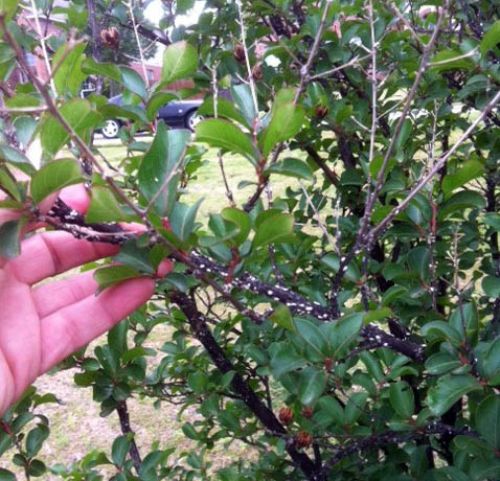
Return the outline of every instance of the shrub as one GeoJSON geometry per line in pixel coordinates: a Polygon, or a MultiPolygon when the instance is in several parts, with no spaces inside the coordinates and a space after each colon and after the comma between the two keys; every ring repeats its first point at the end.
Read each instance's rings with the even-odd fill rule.
{"type": "MultiPolygon", "coordinates": [[[[497,200],[499,47],[500,29],[495,1],[406,2],[340,1],[208,1],[196,26],[171,28],[172,18],[193,6],[193,1],[163,2],[170,7],[158,33],[141,26],[141,2],[87,2],[141,35],[165,44],[161,81],[151,86],[128,67],[99,61],[94,50],[85,51],[98,37],[84,38],[88,12],[83,1],[73,0],[64,8],[68,24],[43,48],[54,75],[44,83],[28,68],[25,52],[40,52],[40,33],[17,21],[24,12],[17,2],[5,0],[0,3],[3,142],[0,148],[0,187],[8,197],[2,207],[19,207],[27,212],[18,224],[39,215],[39,201],[69,184],[86,181],[93,201],[86,216],[71,212],[61,199],[43,220],[80,238],[122,244],[121,253],[96,272],[102,290],[133,276],[152,276],[165,256],[176,261],[174,272],[158,280],[154,300],[116,327],[96,349],[79,352],[62,367],[76,369],[75,385],[91,389],[103,416],[118,415],[123,434],[111,441],[108,454],[93,452],[71,467],[49,468],[66,479],[100,479],[99,465],[111,465],[115,479],[326,480],[491,480],[499,478],[500,277],[497,200]],[[183,434],[202,448],[179,461],[165,445],[150,451],[136,439],[126,404],[135,397],[155,404],[158,418],[176,402],[198,414],[182,426],[183,434]],[[174,97],[186,98],[194,94],[204,94],[203,115],[193,134],[154,122],[159,108],[174,97]],[[130,120],[120,133],[126,153],[117,172],[110,170],[92,143],[93,133],[108,118],[130,120]],[[207,217],[196,217],[201,201],[185,194],[208,165],[218,161],[223,194],[207,217]],[[81,82],[90,75],[121,84],[126,104],[113,107],[97,92],[82,100],[78,95],[81,82]],[[204,463],[215,446],[237,440],[248,445],[248,459],[230,459],[225,467],[207,474],[204,463]],[[238,158],[247,160],[255,175],[238,187],[248,198],[231,188],[224,167],[238,158]],[[160,325],[168,325],[170,334],[158,351],[148,346],[149,335],[160,325]],[[35,137],[42,143],[42,166],[31,164],[25,149],[35,137]],[[140,236],[121,230],[121,221],[139,221],[148,229],[140,236]],[[194,88],[168,93],[169,83],[191,78],[194,88]],[[154,135],[151,146],[133,137],[140,128],[154,135]],[[28,81],[13,86],[8,79],[17,67],[28,81]],[[30,185],[13,180],[16,168],[31,177],[30,185]]],[[[54,398],[31,390],[4,416],[0,438],[0,454],[11,454],[28,476],[41,476],[48,468],[37,457],[51,426],[42,406],[54,398]]],[[[19,236],[3,228],[0,237],[1,255],[16,253],[19,236]]],[[[14,479],[8,471],[0,469],[0,479],[14,479]]]]}

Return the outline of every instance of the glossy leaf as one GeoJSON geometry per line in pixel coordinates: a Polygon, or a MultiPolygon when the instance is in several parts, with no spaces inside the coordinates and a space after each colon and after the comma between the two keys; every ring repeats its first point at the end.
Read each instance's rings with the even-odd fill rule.
{"type": "Polygon", "coordinates": [[[100,292],[107,288],[120,283],[126,280],[132,279],[140,276],[141,274],[136,270],[131,267],[123,265],[117,265],[113,266],[109,266],[105,267],[99,269],[95,272],[94,277],[99,287],[99,292],[100,292]]]}
{"type": "Polygon", "coordinates": [[[235,125],[225,120],[219,119],[208,119],[199,123],[195,128],[197,141],[206,143],[213,147],[220,148],[226,151],[241,154],[252,162],[256,162],[257,156],[256,151],[249,136],[244,133],[235,125]]]}
{"type": "Polygon", "coordinates": [[[478,407],[475,415],[476,419],[476,427],[482,438],[486,440],[496,450],[500,449],[500,396],[498,395],[492,394],[482,401],[478,407]]]}
{"type": "Polygon", "coordinates": [[[293,233],[294,220],[293,216],[279,212],[277,212],[268,217],[257,227],[255,236],[253,240],[253,247],[260,247],[271,244],[280,242],[284,242],[290,239],[293,233]]]}
{"type": "Polygon", "coordinates": [[[67,186],[81,182],[82,178],[81,167],[75,160],[69,159],[65,159],[48,163],[33,175],[31,182],[31,196],[36,203],[39,203],[49,195],[67,186]]]}
{"type": "Polygon", "coordinates": [[[92,188],[90,205],[87,212],[86,217],[87,222],[93,223],[113,221],[123,220],[127,217],[114,195],[108,187],[96,185],[92,188]]]}
{"type": "Polygon", "coordinates": [[[396,383],[391,384],[389,390],[389,396],[392,408],[396,411],[397,414],[404,418],[409,418],[414,412],[415,406],[414,400],[414,396],[410,386],[405,381],[401,381],[396,383]]]}
{"type": "Polygon", "coordinates": [[[279,143],[287,140],[299,132],[305,119],[305,114],[302,108],[294,102],[294,90],[283,90],[278,93],[274,102],[271,114],[271,119],[269,124],[260,137],[259,144],[261,146],[263,156],[267,157],[275,146],[279,143]]]}
{"type": "Polygon", "coordinates": [[[463,375],[447,375],[439,378],[436,385],[429,390],[426,400],[426,404],[434,415],[439,416],[445,413],[449,409],[463,396],[472,391],[483,389],[476,379],[470,375],[465,374],[463,375]]]}
{"type": "Polygon", "coordinates": [[[162,84],[168,84],[177,80],[185,78],[192,75],[196,72],[198,64],[198,55],[196,49],[191,45],[185,41],[181,41],[168,46],[165,50],[163,56],[163,62],[161,78],[162,84]]]}
{"type": "Polygon", "coordinates": [[[184,159],[187,143],[190,137],[189,130],[167,130],[164,123],[160,122],[152,145],[144,157],[138,173],[139,185],[141,192],[148,201],[153,203],[155,212],[162,217],[170,214],[175,201],[180,172],[184,159]]]}

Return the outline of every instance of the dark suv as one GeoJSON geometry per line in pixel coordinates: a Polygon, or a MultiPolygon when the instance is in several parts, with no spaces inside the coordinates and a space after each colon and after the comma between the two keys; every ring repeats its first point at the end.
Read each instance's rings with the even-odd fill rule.
{"type": "MultiPolygon", "coordinates": [[[[196,124],[204,118],[196,112],[203,102],[202,100],[184,100],[182,101],[173,101],[160,108],[158,112],[158,119],[164,120],[166,124],[172,127],[192,129],[193,131],[196,124]]],[[[119,129],[123,123],[120,119],[107,119],[100,131],[105,138],[113,138],[117,137],[119,129]]],[[[118,95],[109,99],[109,103],[119,106],[123,105],[122,95],[118,95]]]]}

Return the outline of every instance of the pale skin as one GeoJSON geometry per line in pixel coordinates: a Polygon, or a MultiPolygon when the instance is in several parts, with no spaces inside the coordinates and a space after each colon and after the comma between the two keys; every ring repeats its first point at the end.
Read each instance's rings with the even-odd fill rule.
{"type": "MultiPolygon", "coordinates": [[[[36,378],[91,341],[108,330],[147,301],[154,292],[154,281],[150,278],[133,279],[111,288],[96,296],[97,285],[93,277],[93,271],[72,274],[59,280],[50,280],[50,278],[87,263],[117,254],[119,248],[110,244],[94,243],[76,239],[66,232],[41,232],[23,240],[21,255],[11,260],[0,258],[0,415],[19,398],[24,391],[36,378]]],[[[88,199],[82,187],[66,189],[62,195],[67,204],[83,213],[88,205],[88,199]]],[[[0,210],[0,224],[16,217],[18,213],[0,210]]],[[[169,264],[162,272],[166,273],[171,268],[169,264]]]]}

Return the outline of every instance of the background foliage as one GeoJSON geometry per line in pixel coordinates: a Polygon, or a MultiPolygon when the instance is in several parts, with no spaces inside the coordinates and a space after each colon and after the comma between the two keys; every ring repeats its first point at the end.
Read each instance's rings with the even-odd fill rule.
{"type": "MultiPolygon", "coordinates": [[[[85,37],[91,2],[68,1],[64,34],[49,52],[53,85],[28,74],[29,82],[12,86],[7,81],[15,68],[26,69],[24,54],[40,45],[39,35],[16,24],[25,2],[0,0],[0,72],[3,128],[0,149],[0,187],[7,196],[0,206],[26,210],[23,219],[0,226],[0,254],[8,258],[17,255],[22,222],[42,216],[36,206],[50,194],[70,184],[86,181],[93,201],[86,216],[70,215],[61,200],[43,220],[76,236],[124,244],[120,254],[96,272],[101,289],[137,275],[153,275],[165,255],[176,260],[175,272],[158,281],[155,299],[110,332],[107,341],[68,360],[62,368],[76,368],[75,385],[91,390],[103,416],[118,416],[123,433],[109,441],[109,451],[90,453],[72,466],[46,466],[38,455],[51,430],[43,407],[55,397],[30,390],[3,418],[0,431],[0,454],[12,457],[28,478],[53,473],[68,480],[103,479],[103,465],[111,468],[113,479],[328,480],[492,480],[500,477],[500,335],[500,276],[497,211],[499,139],[498,99],[500,22],[495,1],[408,2],[332,1],[208,1],[196,26],[175,27],[175,16],[189,10],[195,1],[167,1],[159,32],[142,23],[141,2],[96,1],[97,7],[122,25],[141,24],[140,35],[165,45],[161,83],[149,86],[133,70],[84,49],[98,37],[85,37]],[[175,403],[197,412],[182,432],[201,447],[178,460],[166,446],[141,446],[126,406],[130,398],[144,398],[156,406],[158,418],[175,403]],[[153,122],[164,102],[202,92],[206,100],[200,111],[206,116],[193,134],[153,122]],[[207,217],[196,217],[202,200],[187,202],[190,183],[202,174],[208,162],[218,162],[226,192],[207,217]],[[104,163],[90,139],[108,117],[133,121],[120,135],[127,152],[118,166],[104,163]],[[79,99],[80,84],[90,74],[121,84],[128,104],[111,107],[101,94],[79,99]],[[226,182],[224,164],[242,155],[256,173],[238,187],[252,193],[242,206],[226,182]],[[248,444],[248,458],[230,460],[223,469],[207,471],[205,461],[215,446],[236,440],[248,444]],[[161,325],[168,325],[169,336],[157,352],[148,346],[148,336],[161,325]],[[134,220],[147,225],[145,234],[136,239],[113,223],[134,220]],[[41,165],[32,165],[25,149],[38,138],[43,150],[41,165]],[[193,79],[194,88],[168,93],[168,84],[180,79],[193,79]],[[139,128],[155,135],[151,145],[133,136],[139,128]],[[30,182],[15,182],[17,169],[30,176],[30,182]]],[[[0,468],[0,480],[16,479],[11,472],[0,468]]]]}

